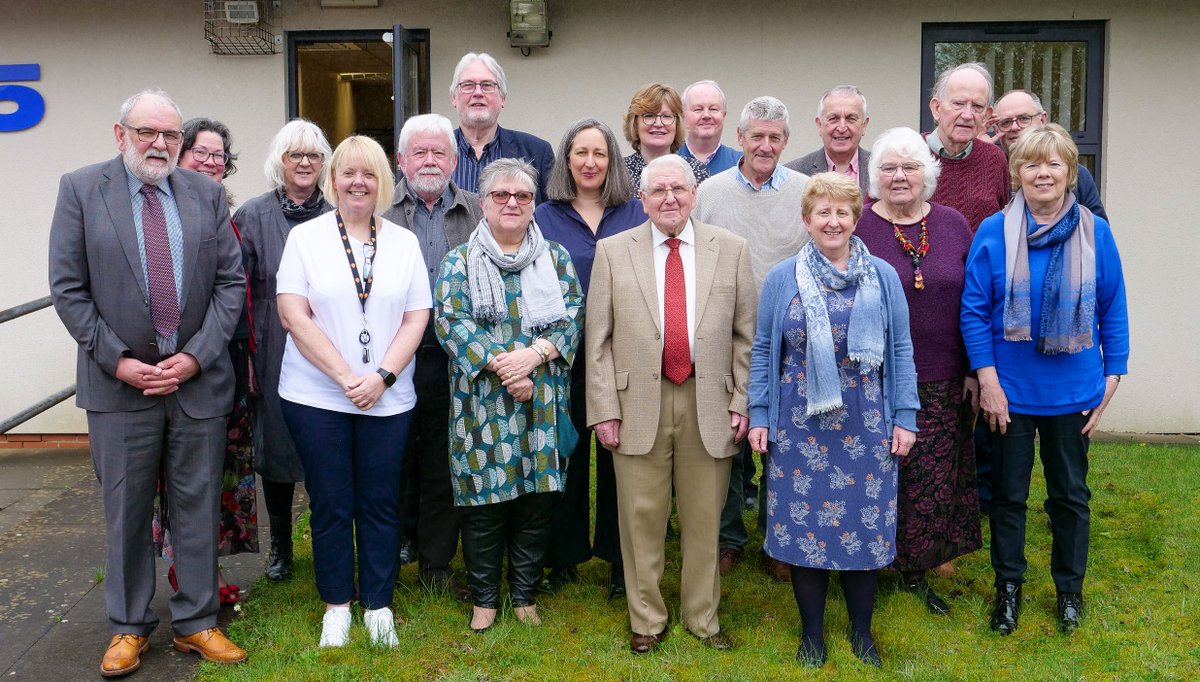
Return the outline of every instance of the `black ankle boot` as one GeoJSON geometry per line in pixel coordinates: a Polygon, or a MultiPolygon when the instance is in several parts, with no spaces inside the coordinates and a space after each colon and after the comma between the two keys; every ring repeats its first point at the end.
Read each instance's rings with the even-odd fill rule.
{"type": "Polygon", "coordinates": [[[922,598],[928,611],[935,615],[948,615],[950,610],[948,604],[938,595],[934,592],[926,577],[924,572],[910,574],[904,573],[903,589],[922,598]]]}
{"type": "Polygon", "coordinates": [[[265,577],[272,581],[282,581],[288,579],[291,575],[293,552],[290,515],[283,515],[279,516],[271,515],[269,519],[270,525],[270,543],[268,565],[265,577]]]}

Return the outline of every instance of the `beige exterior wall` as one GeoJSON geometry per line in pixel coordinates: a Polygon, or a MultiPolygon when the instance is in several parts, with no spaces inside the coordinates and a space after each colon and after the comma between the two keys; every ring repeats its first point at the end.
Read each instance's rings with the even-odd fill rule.
{"type": "MultiPolygon", "coordinates": [[[[860,2],[853,7],[812,2],[631,2],[550,2],[553,44],[525,58],[506,44],[506,1],[384,0],[374,9],[321,9],[318,0],[283,0],[274,21],[281,30],[388,28],[394,22],[431,31],[433,110],[452,116],[447,88],[456,60],[467,51],[490,51],[507,68],[510,96],[500,123],[557,141],[562,131],[578,117],[594,114],[618,128],[631,94],[642,83],[661,79],[680,88],[699,78],[716,78],[728,93],[731,112],[725,140],[733,145],[737,114],[747,99],[764,93],[780,97],[793,111],[793,134],[785,161],[812,150],[819,144],[811,122],[818,95],[833,84],[854,82],[868,94],[872,119],[865,143],[889,127],[918,123],[922,21],[1108,20],[1105,88],[1103,194],[1125,262],[1133,340],[1131,373],[1105,418],[1104,429],[1143,432],[1200,432],[1200,362],[1195,361],[1200,315],[1193,293],[1200,283],[1194,253],[1200,252],[1199,144],[1186,124],[1200,103],[1194,85],[1200,75],[1200,47],[1192,35],[1200,22],[1200,5],[1188,1],[1144,3],[1103,0],[1070,3],[1023,0],[974,8],[958,2],[860,2]]],[[[268,139],[285,120],[285,55],[246,57],[212,56],[203,37],[201,0],[100,2],[0,0],[0,63],[40,63],[43,79],[35,86],[47,102],[46,118],[32,130],[0,134],[0,181],[6,210],[0,214],[0,309],[46,295],[47,236],[60,174],[116,154],[111,129],[122,98],[148,85],[160,85],[173,95],[185,114],[217,117],[233,129],[241,169],[227,184],[243,201],[266,190],[261,168],[268,139]]],[[[0,372],[0,417],[74,381],[74,345],[51,310],[0,326],[0,345],[7,360],[0,372]]],[[[23,433],[84,431],[83,413],[66,403],[20,428],[23,433]]]]}

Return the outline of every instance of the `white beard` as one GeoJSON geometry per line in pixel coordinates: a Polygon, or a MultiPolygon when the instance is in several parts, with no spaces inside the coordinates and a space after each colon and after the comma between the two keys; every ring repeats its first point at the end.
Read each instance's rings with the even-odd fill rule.
{"type": "Polygon", "coordinates": [[[440,173],[437,175],[428,175],[418,174],[408,178],[409,184],[413,189],[419,193],[428,195],[439,194],[445,191],[449,181],[449,177],[440,173]]]}
{"type": "Polygon", "coordinates": [[[147,150],[144,154],[139,154],[135,142],[127,136],[127,144],[122,154],[124,162],[134,176],[146,184],[156,184],[168,176],[176,168],[178,154],[173,156],[166,152],[161,152],[152,148],[147,150]],[[165,158],[168,162],[165,167],[153,166],[145,162],[147,158],[165,158]]]}

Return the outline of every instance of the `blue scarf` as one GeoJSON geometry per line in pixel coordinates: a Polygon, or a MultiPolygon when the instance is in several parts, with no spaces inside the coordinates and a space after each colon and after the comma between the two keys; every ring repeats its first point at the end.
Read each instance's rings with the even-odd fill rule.
{"type": "Polygon", "coordinates": [[[847,333],[848,354],[864,374],[877,369],[882,365],[885,342],[885,325],[879,277],[866,246],[857,236],[850,239],[850,255],[846,272],[840,272],[817,248],[811,240],[801,248],[797,260],[795,273],[800,299],[805,311],[806,338],[807,417],[842,408],[841,386],[828,312],[822,288],[842,290],[852,285],[857,285],[847,333]]]}
{"type": "Polygon", "coordinates": [[[1050,252],[1043,280],[1041,307],[1035,349],[1042,354],[1075,353],[1093,346],[1092,334],[1095,323],[1095,251],[1094,220],[1090,211],[1080,206],[1072,193],[1067,193],[1062,207],[1048,224],[1038,228],[1026,206],[1022,192],[1018,191],[1005,211],[1004,230],[1006,257],[1004,315],[1004,339],[1011,341],[1034,340],[1032,333],[1031,293],[1028,248],[1049,248],[1050,252]]]}

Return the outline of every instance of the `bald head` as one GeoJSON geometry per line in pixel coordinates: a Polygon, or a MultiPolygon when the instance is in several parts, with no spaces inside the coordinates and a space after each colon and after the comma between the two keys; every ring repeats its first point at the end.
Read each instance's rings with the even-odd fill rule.
{"type": "Polygon", "coordinates": [[[991,114],[991,77],[981,64],[971,63],[957,66],[943,74],[938,80],[929,106],[937,126],[938,137],[951,155],[961,152],[983,129],[991,114]]]}
{"type": "Polygon", "coordinates": [[[1021,131],[1031,125],[1044,124],[1048,118],[1037,96],[1023,90],[1014,90],[1006,94],[997,101],[994,108],[993,119],[1002,136],[999,141],[1007,154],[1011,149],[1021,131]]]}

